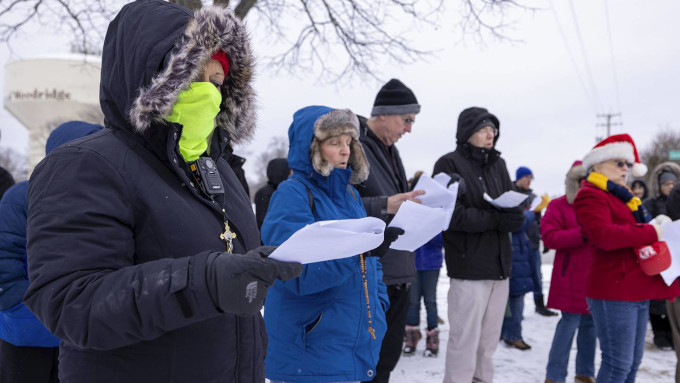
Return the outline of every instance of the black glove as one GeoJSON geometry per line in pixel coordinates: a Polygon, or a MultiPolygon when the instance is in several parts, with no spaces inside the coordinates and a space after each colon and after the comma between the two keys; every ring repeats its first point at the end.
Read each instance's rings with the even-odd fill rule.
{"type": "Polygon", "coordinates": [[[447,187],[456,182],[459,182],[458,192],[458,196],[463,196],[466,192],[466,184],[464,178],[462,178],[459,174],[455,173],[451,173],[447,174],[451,177],[451,180],[448,182],[447,187]]]}
{"type": "Polygon", "coordinates": [[[277,247],[262,246],[242,254],[231,254],[224,252],[212,253],[208,258],[206,268],[206,276],[208,289],[214,304],[222,311],[238,315],[253,315],[261,310],[269,287],[274,283],[275,279],[286,280],[294,278],[300,275],[303,269],[302,264],[295,262],[283,262],[267,258],[277,247]]]}
{"type": "Polygon", "coordinates": [[[519,229],[522,225],[524,221],[525,217],[521,208],[513,208],[511,209],[504,209],[499,212],[498,217],[499,217],[498,230],[502,232],[513,232],[519,229]]]}
{"type": "Polygon", "coordinates": [[[384,234],[384,239],[381,245],[367,253],[367,256],[373,256],[380,257],[384,256],[387,252],[391,244],[396,241],[399,236],[405,233],[403,229],[396,227],[386,227],[384,234]]]}

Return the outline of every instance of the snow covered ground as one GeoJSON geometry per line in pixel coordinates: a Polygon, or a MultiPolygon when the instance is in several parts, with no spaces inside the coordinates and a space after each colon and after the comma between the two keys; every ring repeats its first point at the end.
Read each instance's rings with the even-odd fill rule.
{"type": "MultiPolygon", "coordinates": [[[[555,327],[560,317],[542,317],[534,312],[533,294],[528,293],[525,299],[525,308],[523,326],[523,335],[526,342],[532,346],[532,350],[522,351],[507,347],[501,341],[494,356],[495,381],[505,383],[543,382],[545,378],[545,368],[555,327]]],[[[421,356],[425,346],[423,341],[419,342],[416,355],[409,357],[402,357],[392,374],[391,383],[424,383],[441,382],[443,378],[445,357],[449,326],[448,322],[440,326],[440,355],[436,358],[428,358],[421,356]]],[[[674,351],[660,351],[652,344],[651,329],[648,325],[646,345],[642,363],[635,382],[646,383],[673,382],[676,359],[674,351]]],[[[447,297],[449,282],[444,266],[441,273],[437,291],[439,316],[447,321],[447,297]]],[[[544,264],[542,268],[543,274],[544,293],[547,298],[552,270],[552,264],[544,264]]],[[[576,346],[574,341],[570,357],[567,382],[573,382],[576,346]]],[[[425,311],[421,308],[421,324],[425,324],[425,311]]],[[[596,371],[600,364],[599,345],[596,360],[596,371]]]]}

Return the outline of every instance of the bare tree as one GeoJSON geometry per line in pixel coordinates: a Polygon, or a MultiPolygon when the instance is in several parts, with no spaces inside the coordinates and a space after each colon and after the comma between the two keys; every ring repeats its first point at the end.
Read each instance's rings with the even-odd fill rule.
{"type": "MultiPolygon", "coordinates": [[[[410,64],[433,53],[415,46],[409,39],[423,27],[438,27],[438,19],[443,9],[444,0],[202,0],[168,0],[193,9],[200,8],[205,2],[228,6],[241,18],[252,15],[255,27],[265,30],[271,41],[281,48],[279,52],[263,57],[263,61],[273,69],[296,74],[315,72],[326,83],[355,76],[377,78],[385,58],[396,64],[410,64]]],[[[128,0],[0,0],[0,42],[10,42],[28,23],[36,22],[53,30],[69,32],[73,36],[72,51],[99,54],[107,24],[128,0]]],[[[525,7],[512,0],[460,0],[450,4],[454,7],[460,7],[461,17],[453,22],[447,17],[447,25],[459,25],[463,32],[479,38],[488,33],[497,38],[507,38],[503,16],[508,9],[525,7]]]]}
{"type": "Polygon", "coordinates": [[[12,148],[6,147],[0,147],[0,166],[8,171],[17,183],[25,180],[28,178],[28,157],[23,153],[19,152],[12,148]]]}
{"type": "MultiPolygon", "coordinates": [[[[640,152],[641,161],[648,166],[649,172],[662,162],[669,161],[669,151],[680,150],[680,131],[674,129],[670,126],[666,126],[657,132],[652,142],[640,152]]],[[[673,162],[680,164],[680,161],[676,160],[673,162]]]]}
{"type": "Polygon", "coordinates": [[[276,158],[287,158],[288,152],[288,141],[286,136],[276,136],[271,138],[265,150],[257,154],[253,159],[255,166],[255,173],[249,175],[249,183],[251,186],[251,196],[253,199],[257,190],[258,190],[266,184],[268,180],[267,175],[267,168],[270,161],[276,158]]]}

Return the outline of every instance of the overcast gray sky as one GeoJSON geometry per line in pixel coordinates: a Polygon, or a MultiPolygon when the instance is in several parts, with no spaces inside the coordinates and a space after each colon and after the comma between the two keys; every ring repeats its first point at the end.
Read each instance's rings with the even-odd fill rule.
{"type": "MultiPolygon", "coordinates": [[[[551,11],[551,1],[530,1],[532,6],[544,9],[536,12],[513,12],[509,17],[515,22],[508,34],[523,41],[519,43],[501,42],[488,38],[484,47],[470,40],[465,44],[459,43],[460,33],[443,20],[440,29],[411,34],[411,38],[418,46],[441,49],[437,55],[425,61],[398,67],[388,62],[380,63],[382,82],[354,80],[340,87],[315,83],[315,78],[304,73],[295,76],[282,72],[275,74],[266,68],[259,68],[255,86],[260,99],[259,130],[254,141],[246,147],[237,148],[237,152],[251,156],[263,150],[273,136],[286,136],[293,112],[312,103],[351,109],[358,114],[368,115],[379,87],[392,77],[399,78],[414,91],[423,108],[411,133],[397,143],[409,177],[418,169],[431,173],[434,162],[442,155],[454,149],[457,117],[461,110],[470,106],[484,106],[501,120],[501,135],[497,146],[506,160],[512,179],[517,166],[524,165],[533,169],[535,176],[534,188],[538,193],[562,194],[564,175],[572,161],[579,159],[594,145],[596,136],[604,136],[604,128],[595,128],[596,113],[621,112],[623,125],[614,127],[613,133],[630,133],[640,149],[649,144],[654,133],[662,126],[680,129],[675,115],[680,108],[679,96],[680,26],[676,20],[680,10],[680,2],[669,0],[647,1],[617,0],[608,2],[612,44],[610,46],[604,0],[574,0],[573,4],[584,50],[580,45],[569,1],[552,0],[556,12],[551,11]],[[587,55],[589,71],[587,71],[583,52],[587,55]],[[612,56],[617,82],[612,74],[612,56]]],[[[62,53],[68,50],[68,40],[43,33],[28,33],[14,44],[14,56],[5,48],[0,49],[0,62],[43,53],[62,53]]],[[[0,119],[3,144],[25,152],[28,135],[21,125],[2,108],[0,119]]],[[[254,52],[261,56],[267,55],[269,37],[254,30],[254,52]]],[[[246,172],[254,172],[253,160],[246,164],[246,172]]]]}

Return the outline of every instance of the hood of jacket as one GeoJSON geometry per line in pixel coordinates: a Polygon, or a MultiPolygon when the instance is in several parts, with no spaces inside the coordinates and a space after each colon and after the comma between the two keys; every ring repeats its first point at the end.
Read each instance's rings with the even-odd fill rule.
{"type": "Polygon", "coordinates": [[[222,100],[216,120],[217,127],[226,130],[234,143],[244,142],[253,137],[255,122],[255,96],[251,84],[254,66],[248,35],[240,21],[227,7],[215,6],[204,7],[194,12],[176,4],[160,0],[138,1],[125,5],[109,26],[103,48],[100,93],[100,101],[107,127],[123,129],[141,133],[150,128],[161,129],[167,124],[165,118],[169,115],[181,91],[186,91],[215,51],[222,50],[228,55],[230,66],[221,90],[222,100]]]}
{"type": "Polygon", "coordinates": [[[641,185],[643,187],[644,191],[643,198],[642,196],[641,200],[644,201],[649,197],[649,188],[644,180],[645,179],[640,178],[639,179],[635,179],[631,184],[631,188],[632,188],[637,184],[641,185]]]}
{"type": "Polygon", "coordinates": [[[308,106],[297,111],[293,117],[293,121],[288,132],[290,144],[288,158],[288,164],[290,168],[312,178],[327,177],[334,174],[344,173],[339,169],[335,169],[327,162],[321,158],[320,147],[320,142],[330,137],[345,133],[350,134],[352,141],[350,145],[351,152],[347,170],[350,174],[349,182],[354,184],[364,181],[368,175],[369,167],[362,147],[358,140],[359,132],[359,123],[357,117],[349,110],[334,109],[324,106],[308,106]]]}
{"type": "Polygon", "coordinates": [[[471,107],[462,111],[459,116],[456,136],[457,146],[461,146],[466,143],[470,137],[474,134],[476,129],[482,121],[487,120],[493,122],[498,130],[498,134],[494,137],[494,147],[500,136],[500,123],[497,117],[493,114],[489,113],[487,109],[479,107],[471,107]]]}
{"type": "Polygon", "coordinates": [[[669,195],[667,203],[667,209],[668,215],[672,220],[676,220],[680,219],[680,184],[678,182],[672,190],[669,195]]]}
{"type": "Polygon", "coordinates": [[[586,172],[584,166],[580,164],[574,166],[570,168],[566,175],[565,180],[565,194],[567,198],[567,203],[572,204],[581,185],[581,180],[586,177],[586,172]]]}
{"type": "Polygon", "coordinates": [[[673,162],[668,161],[657,165],[649,175],[648,190],[648,196],[651,198],[657,198],[660,194],[660,186],[658,181],[660,173],[667,171],[674,173],[680,180],[680,165],[673,162]]]}
{"type": "Polygon", "coordinates": [[[277,186],[288,177],[290,171],[287,160],[284,158],[276,158],[271,160],[270,160],[267,166],[267,172],[268,183],[275,187],[277,186]]]}
{"type": "Polygon", "coordinates": [[[46,143],[46,154],[48,154],[60,146],[68,142],[97,132],[104,128],[101,125],[93,124],[81,121],[70,121],[60,125],[51,132],[46,143]]]}

